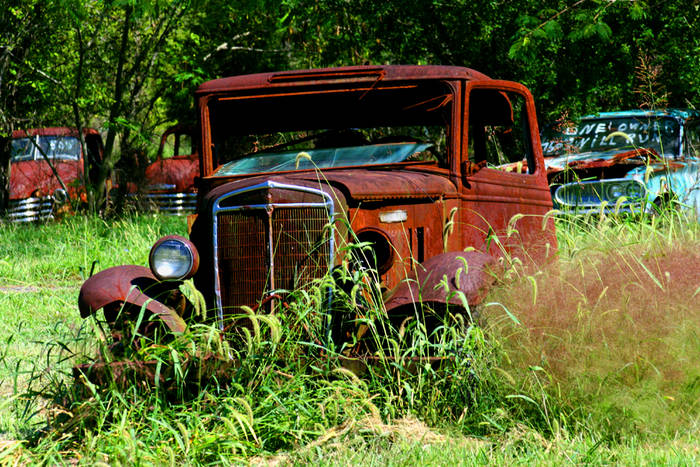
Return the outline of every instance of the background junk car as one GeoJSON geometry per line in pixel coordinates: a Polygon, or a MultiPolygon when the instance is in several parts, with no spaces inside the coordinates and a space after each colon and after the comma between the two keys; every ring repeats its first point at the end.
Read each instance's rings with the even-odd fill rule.
{"type": "Polygon", "coordinates": [[[120,194],[126,197],[129,203],[144,211],[159,211],[166,214],[177,215],[186,215],[196,212],[197,189],[195,185],[195,179],[199,174],[199,157],[196,133],[194,128],[179,124],[167,128],[162,134],[155,160],[151,163],[144,152],[138,152],[122,159],[117,170],[120,188],[123,190],[120,194]]]}
{"type": "MultiPolygon", "coordinates": [[[[437,307],[464,305],[457,293],[445,293],[444,280],[450,289],[461,292],[471,306],[479,304],[493,279],[486,271],[504,251],[539,262],[557,249],[553,221],[544,217],[552,207],[532,96],[522,84],[495,80],[468,68],[436,66],[367,66],[257,74],[219,79],[202,84],[196,92],[202,138],[198,214],[191,217],[190,241],[174,235],[158,240],[150,252],[150,267],[120,266],[101,271],[83,284],[78,301],[83,318],[104,307],[107,320],[114,319],[122,305],[150,310],[173,331],[185,330],[186,301],[176,293],[179,282],[192,276],[222,330],[243,305],[267,311],[289,291],[305,286],[346,262],[351,267],[372,267],[380,284],[384,306],[390,317],[398,318],[412,312],[417,301],[437,307]],[[486,166],[504,157],[519,161],[524,155],[530,168],[524,173],[509,173],[486,166]],[[350,242],[372,245],[372,254],[355,261],[344,247],[350,242]]],[[[352,334],[352,321],[332,316],[332,333],[336,338],[352,334]]]]}
{"type": "Polygon", "coordinates": [[[12,132],[8,217],[13,222],[25,222],[50,219],[58,208],[69,205],[69,200],[77,200],[85,193],[84,174],[86,170],[96,170],[101,162],[103,149],[101,136],[96,129],[85,129],[84,132],[87,155],[83,154],[77,129],[60,127],[51,127],[12,132]]]}
{"type": "Polygon", "coordinates": [[[575,123],[567,124],[543,132],[542,142],[554,203],[561,211],[578,213],[608,211],[641,211],[654,212],[660,206],[673,201],[685,209],[694,209],[700,217],[700,112],[693,110],[668,109],[655,111],[635,110],[602,113],[585,116],[575,123]]]}
{"type": "Polygon", "coordinates": [[[199,159],[194,129],[183,125],[177,125],[167,129],[163,134],[155,161],[145,169],[145,192],[143,196],[148,208],[153,209],[169,214],[179,215],[193,213],[196,209],[196,200],[197,192],[194,182],[195,177],[199,175],[199,159]]]}

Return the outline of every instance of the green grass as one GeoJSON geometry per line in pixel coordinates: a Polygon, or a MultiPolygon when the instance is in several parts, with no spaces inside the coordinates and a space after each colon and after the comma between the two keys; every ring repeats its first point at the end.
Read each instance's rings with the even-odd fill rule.
{"type": "Polygon", "coordinates": [[[254,324],[230,346],[222,344],[215,329],[198,325],[165,346],[149,340],[135,357],[161,362],[160,370],[172,369],[163,385],[75,386],[69,372],[73,364],[96,356],[101,336],[93,320],[81,321],[77,311],[77,292],[95,260],[97,271],[118,264],[146,264],[150,245],[161,235],[186,232],[185,219],[144,216],[114,222],[78,217],[43,226],[0,226],[0,393],[0,463],[206,464],[251,462],[314,463],[325,465],[488,464],[536,463],[693,464],[700,462],[700,265],[700,227],[673,214],[652,218],[558,220],[560,257],[556,267],[534,272],[506,261],[506,275],[482,309],[484,328],[447,320],[439,337],[426,335],[418,319],[408,323],[402,333],[381,332],[382,310],[368,310],[370,334],[392,359],[385,359],[359,377],[341,367],[325,344],[323,311],[327,281],[298,295],[291,307],[272,316],[245,314],[234,319],[254,324]],[[200,377],[201,392],[183,382],[197,380],[198,366],[182,364],[212,353],[232,357],[237,363],[219,378],[200,377]],[[409,357],[424,355],[428,351],[453,355],[442,367],[410,364],[409,357]]]}
{"type": "MultiPolygon", "coordinates": [[[[72,341],[81,335],[84,325],[77,311],[77,297],[80,286],[91,270],[94,261],[96,271],[119,264],[146,264],[150,245],[161,236],[175,233],[186,234],[186,222],[184,218],[165,218],[149,216],[110,222],[96,218],[72,217],[58,223],[31,225],[0,224],[0,340],[0,399],[7,399],[37,378],[37,369],[51,366],[60,344],[72,341]]],[[[17,427],[23,422],[6,404],[0,412],[0,439],[17,436],[17,427]]],[[[63,362],[62,369],[70,367],[71,362],[63,362]]]]}

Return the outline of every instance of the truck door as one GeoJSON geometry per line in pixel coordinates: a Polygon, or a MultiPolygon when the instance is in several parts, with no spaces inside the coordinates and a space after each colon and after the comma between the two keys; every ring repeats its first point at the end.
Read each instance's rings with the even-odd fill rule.
{"type": "Polygon", "coordinates": [[[491,80],[467,83],[464,121],[466,136],[462,142],[462,157],[460,165],[463,233],[465,245],[486,245],[490,252],[497,255],[505,253],[532,257],[537,260],[556,248],[553,221],[544,217],[552,206],[540,144],[533,99],[525,87],[516,83],[491,80]]]}

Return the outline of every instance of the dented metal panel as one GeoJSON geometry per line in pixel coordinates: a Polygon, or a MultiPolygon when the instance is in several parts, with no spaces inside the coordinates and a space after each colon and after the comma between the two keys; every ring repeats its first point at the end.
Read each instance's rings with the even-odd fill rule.
{"type": "Polygon", "coordinates": [[[78,301],[81,317],[85,318],[108,305],[115,304],[128,304],[139,308],[143,307],[157,316],[174,332],[184,332],[186,325],[184,321],[176,312],[159,301],[167,298],[165,294],[173,290],[177,290],[179,283],[173,282],[159,282],[148,268],[140,266],[118,266],[101,271],[87,280],[81,288],[78,301]]]}

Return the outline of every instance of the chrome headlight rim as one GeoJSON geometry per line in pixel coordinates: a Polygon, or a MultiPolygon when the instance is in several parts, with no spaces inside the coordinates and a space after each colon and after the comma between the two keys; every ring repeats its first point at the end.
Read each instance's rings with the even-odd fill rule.
{"type": "Polygon", "coordinates": [[[647,189],[643,183],[637,180],[631,179],[603,179],[568,183],[560,186],[554,191],[553,199],[563,206],[596,207],[606,203],[615,203],[621,198],[625,198],[625,204],[634,203],[646,197],[647,189]]]}
{"type": "Polygon", "coordinates": [[[174,281],[186,280],[192,277],[197,271],[199,264],[199,255],[197,250],[193,243],[184,237],[177,235],[171,235],[160,238],[153,246],[149,254],[149,265],[152,272],[157,279],[163,281],[169,280],[174,281]],[[170,249],[171,252],[177,249],[176,256],[172,256],[168,259],[161,256],[166,253],[165,249],[170,249]],[[174,271],[168,272],[168,269],[173,269],[173,262],[176,266],[174,271]],[[170,261],[170,266],[167,265],[168,261],[170,261]]]}
{"type": "Polygon", "coordinates": [[[647,188],[642,182],[635,180],[631,180],[627,182],[626,193],[627,198],[634,200],[642,200],[646,197],[647,193],[647,188]]]}
{"type": "Polygon", "coordinates": [[[66,203],[69,199],[69,195],[65,190],[61,188],[57,188],[54,192],[53,195],[53,199],[55,203],[61,205],[66,203]]]}

